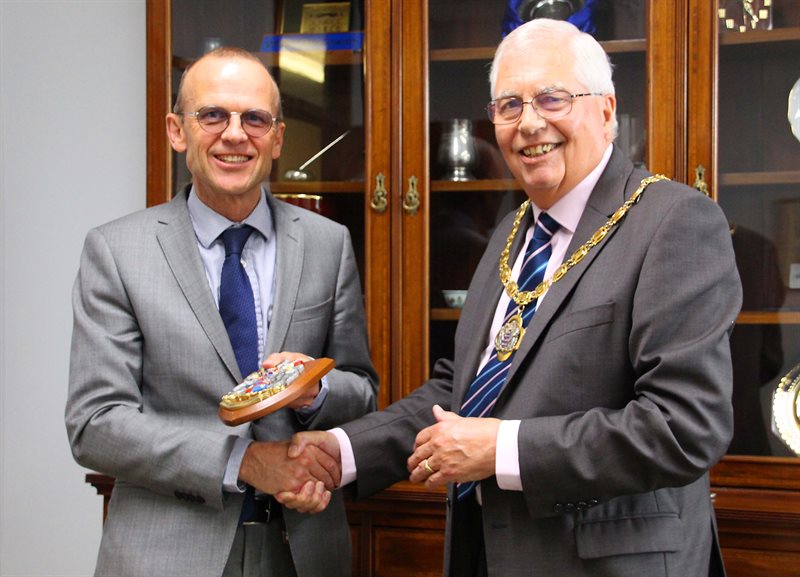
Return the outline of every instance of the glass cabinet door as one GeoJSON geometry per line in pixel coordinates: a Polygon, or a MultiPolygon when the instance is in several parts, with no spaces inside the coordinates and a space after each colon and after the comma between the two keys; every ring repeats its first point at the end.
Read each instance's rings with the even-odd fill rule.
{"type": "Polygon", "coordinates": [[[189,64],[204,53],[220,45],[239,46],[259,56],[279,83],[286,131],[280,158],[274,162],[267,186],[276,197],[330,217],[348,227],[355,248],[365,300],[373,360],[381,378],[380,404],[385,407],[390,398],[389,336],[391,316],[389,290],[390,229],[391,205],[388,190],[391,176],[390,43],[390,0],[315,1],[289,0],[238,0],[232,3],[215,0],[148,0],[148,158],[148,205],[165,201],[191,180],[183,156],[172,153],[163,134],[164,115],[172,107],[181,75],[189,64]]]}
{"type": "MultiPolygon", "coordinates": [[[[453,337],[468,284],[495,227],[507,213],[517,208],[526,197],[509,172],[496,145],[493,126],[484,111],[490,97],[488,73],[495,50],[503,35],[508,6],[512,4],[524,6],[529,13],[538,5],[542,15],[559,3],[545,2],[510,3],[505,0],[429,0],[428,36],[429,40],[428,95],[429,148],[427,159],[430,169],[428,238],[429,242],[428,267],[421,275],[429,281],[426,297],[429,301],[429,346],[424,359],[431,369],[436,358],[453,356],[453,337]]],[[[616,142],[635,162],[645,164],[648,160],[647,141],[647,43],[645,38],[647,1],[602,3],[607,7],[591,15],[593,34],[603,45],[612,60],[618,103],[619,134],[616,142]]]]}
{"type": "Polygon", "coordinates": [[[800,3],[777,0],[752,0],[744,2],[719,1],[716,17],[718,44],[717,128],[718,136],[717,200],[728,218],[743,289],[743,308],[731,337],[734,366],[734,389],[735,435],[728,454],[787,456],[794,454],[781,439],[781,433],[798,439],[798,415],[795,402],[776,404],[777,427],[773,425],[773,394],[782,376],[800,362],[800,111],[800,3]]]}
{"type": "MultiPolygon", "coordinates": [[[[269,187],[277,197],[319,212],[347,225],[357,248],[362,279],[364,270],[364,216],[365,144],[363,52],[364,42],[362,2],[307,3],[286,1],[243,0],[234,5],[214,1],[172,0],[172,13],[173,99],[182,73],[188,64],[204,53],[220,45],[238,46],[255,53],[269,68],[281,89],[283,119],[287,126],[281,156],[273,164],[269,187]]],[[[183,158],[176,158],[173,167],[174,189],[182,188],[190,179],[183,158]]]]}

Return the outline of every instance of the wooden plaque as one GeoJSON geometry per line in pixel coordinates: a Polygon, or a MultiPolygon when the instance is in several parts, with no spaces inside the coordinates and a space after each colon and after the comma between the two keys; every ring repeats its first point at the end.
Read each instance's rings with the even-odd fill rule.
{"type": "Polygon", "coordinates": [[[284,407],[303,395],[305,391],[316,383],[335,366],[334,360],[329,358],[320,358],[304,362],[304,371],[283,390],[268,397],[236,408],[229,408],[220,404],[219,411],[219,417],[226,424],[230,426],[236,426],[263,417],[284,407]]]}

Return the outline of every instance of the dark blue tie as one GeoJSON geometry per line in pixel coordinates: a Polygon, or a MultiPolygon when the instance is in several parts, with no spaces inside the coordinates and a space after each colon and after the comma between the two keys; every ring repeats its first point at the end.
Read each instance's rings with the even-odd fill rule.
{"type": "MultiPolygon", "coordinates": [[[[464,398],[459,414],[464,417],[483,417],[489,415],[496,401],[514,357],[514,351],[505,361],[500,361],[495,350],[485,365],[470,385],[464,398]]],[[[532,237],[527,245],[523,264],[517,281],[521,292],[532,291],[542,282],[552,250],[552,236],[561,227],[554,219],[543,212],[536,223],[532,237]]],[[[458,499],[462,499],[471,493],[478,483],[473,481],[457,484],[458,499]]],[[[537,301],[532,301],[524,309],[522,315],[522,323],[525,328],[535,313],[537,301]]],[[[517,312],[518,305],[511,299],[503,323],[517,312]]]]}
{"type": "Polygon", "coordinates": [[[253,289],[241,261],[242,250],[253,229],[247,225],[240,228],[229,228],[221,234],[226,253],[222,269],[219,300],[219,311],[229,336],[242,377],[245,377],[258,369],[258,337],[253,289]]]}

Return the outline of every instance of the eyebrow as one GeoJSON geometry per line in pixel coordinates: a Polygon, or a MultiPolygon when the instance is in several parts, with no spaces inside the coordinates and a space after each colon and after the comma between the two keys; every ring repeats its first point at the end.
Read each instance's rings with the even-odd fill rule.
{"type": "MultiPolygon", "coordinates": [[[[541,94],[551,93],[557,91],[565,91],[571,93],[571,91],[567,90],[563,85],[559,84],[553,84],[542,88],[537,92],[536,92],[534,96],[537,96],[541,94]]],[[[521,98],[519,91],[504,90],[494,99],[497,100],[512,97],[521,98]]]]}

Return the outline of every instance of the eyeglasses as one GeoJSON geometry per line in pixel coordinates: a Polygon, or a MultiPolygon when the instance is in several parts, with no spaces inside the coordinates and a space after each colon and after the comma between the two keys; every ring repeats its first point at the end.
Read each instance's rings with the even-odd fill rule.
{"type": "Polygon", "coordinates": [[[194,117],[203,130],[212,134],[221,134],[228,126],[232,115],[239,115],[244,132],[250,136],[257,137],[265,135],[275,125],[280,122],[280,118],[275,117],[269,112],[265,110],[253,109],[242,112],[232,112],[217,106],[207,106],[193,112],[181,114],[194,117]]]}
{"type": "Polygon", "coordinates": [[[496,125],[510,124],[516,122],[522,115],[525,104],[529,104],[542,119],[554,119],[564,117],[570,113],[574,99],[585,96],[602,96],[602,93],[590,93],[572,94],[566,91],[558,90],[538,94],[530,101],[524,101],[520,98],[515,96],[501,98],[491,101],[486,108],[490,121],[496,125]]]}

